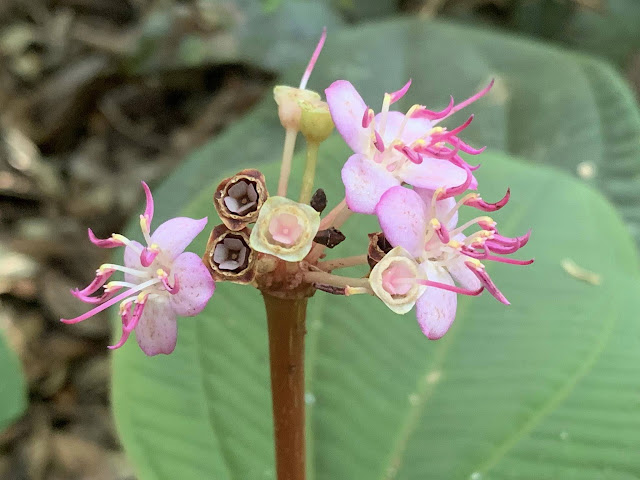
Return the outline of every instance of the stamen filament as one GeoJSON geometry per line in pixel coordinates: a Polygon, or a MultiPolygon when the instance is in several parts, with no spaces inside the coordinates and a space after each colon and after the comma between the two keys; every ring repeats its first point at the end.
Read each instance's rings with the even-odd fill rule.
{"type": "Polygon", "coordinates": [[[368,258],[366,254],[360,255],[329,260],[320,262],[318,263],[318,267],[326,271],[332,271],[332,270],[366,264],[368,263],[368,258]]]}
{"type": "Polygon", "coordinates": [[[326,39],[327,33],[326,28],[324,26],[322,34],[302,77],[299,87],[301,89],[305,89],[316,62],[320,54],[326,39]]]}
{"type": "Polygon", "coordinates": [[[340,276],[324,272],[304,272],[304,281],[311,284],[315,283],[334,286],[337,287],[356,287],[369,288],[369,280],[365,278],[353,278],[340,276]]]}
{"type": "MultiPolygon", "coordinates": [[[[142,271],[127,267],[114,264],[104,264],[100,266],[100,269],[111,270],[119,271],[125,273],[138,277],[144,277],[148,276],[148,273],[142,271]]],[[[116,282],[110,282],[112,284],[116,282]]]]}
{"type": "Polygon", "coordinates": [[[288,183],[291,171],[292,162],[298,130],[289,127],[286,131],[283,152],[279,182],[277,192],[277,196],[286,196],[288,183]]]}
{"type": "Polygon", "coordinates": [[[160,279],[155,278],[145,282],[144,282],[130,289],[102,304],[87,312],[86,313],[72,319],[61,319],[62,322],[68,324],[73,324],[78,323],[91,317],[115,304],[148,287],[160,282],[160,279]]]}

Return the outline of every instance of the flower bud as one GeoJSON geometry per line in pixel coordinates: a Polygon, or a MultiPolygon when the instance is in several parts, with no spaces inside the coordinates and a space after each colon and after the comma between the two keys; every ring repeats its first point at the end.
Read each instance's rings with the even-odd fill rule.
{"type": "Polygon", "coordinates": [[[250,237],[250,245],[256,251],[272,255],[289,262],[297,262],[302,260],[310,251],[320,223],[320,215],[311,206],[295,202],[284,197],[269,197],[262,207],[250,237]]]}
{"type": "Polygon", "coordinates": [[[299,130],[300,126],[302,110],[299,104],[302,101],[315,102],[320,101],[321,97],[318,93],[311,90],[302,89],[283,85],[279,85],[274,88],[274,98],[278,106],[278,113],[281,124],[286,129],[299,130]]]}
{"type": "Polygon", "coordinates": [[[370,285],[377,297],[381,299],[393,312],[403,314],[411,310],[418,299],[424,292],[426,287],[416,282],[421,276],[418,265],[408,252],[401,247],[395,247],[372,269],[369,279],[370,285]]]}
{"type": "Polygon", "coordinates": [[[239,231],[231,231],[224,225],[219,225],[212,230],[208,241],[203,260],[215,281],[228,281],[241,284],[247,284],[252,282],[255,276],[255,252],[249,247],[249,238],[250,232],[246,228],[239,231]]]}
{"type": "Polygon", "coordinates": [[[235,175],[224,180],[220,183],[214,195],[214,204],[219,215],[224,224],[230,229],[236,231],[242,230],[248,224],[256,221],[260,209],[268,197],[265,179],[262,173],[253,169],[247,169],[239,172],[235,175]]]}
{"type": "Polygon", "coordinates": [[[322,213],[325,209],[327,205],[327,198],[325,193],[323,189],[317,189],[310,200],[310,206],[319,213],[322,213]]]}
{"type": "Polygon", "coordinates": [[[322,101],[300,101],[299,103],[301,110],[300,130],[308,142],[319,143],[327,139],[333,130],[334,125],[327,102],[322,101]]]}

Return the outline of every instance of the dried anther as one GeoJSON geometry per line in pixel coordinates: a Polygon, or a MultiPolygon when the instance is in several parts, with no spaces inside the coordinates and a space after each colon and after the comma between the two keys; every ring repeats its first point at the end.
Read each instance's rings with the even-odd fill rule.
{"type": "Polygon", "coordinates": [[[214,280],[227,281],[242,284],[247,284],[252,282],[255,276],[255,254],[249,245],[249,238],[250,232],[246,229],[239,231],[231,231],[224,225],[218,225],[211,233],[203,259],[214,280]]]}
{"type": "Polygon", "coordinates": [[[375,267],[375,266],[393,247],[387,240],[382,231],[368,234],[369,239],[368,256],[368,262],[371,268],[375,267]]]}
{"type": "Polygon", "coordinates": [[[329,229],[319,231],[314,238],[314,242],[318,243],[325,246],[329,248],[333,248],[343,242],[346,238],[344,234],[334,227],[330,227],[329,229]]]}
{"type": "Polygon", "coordinates": [[[256,221],[260,209],[268,197],[265,179],[260,171],[253,169],[246,169],[229,178],[222,181],[219,185],[214,196],[214,204],[223,223],[230,229],[235,231],[242,230],[248,224],[256,221]]]}
{"type": "Polygon", "coordinates": [[[318,189],[313,195],[310,201],[311,207],[319,213],[322,213],[325,209],[327,205],[327,198],[325,193],[323,189],[318,189]]]}

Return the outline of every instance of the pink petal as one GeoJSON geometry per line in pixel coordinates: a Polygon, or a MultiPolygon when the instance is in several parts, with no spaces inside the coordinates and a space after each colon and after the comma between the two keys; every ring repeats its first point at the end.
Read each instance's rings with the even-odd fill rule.
{"type": "Polygon", "coordinates": [[[156,355],[161,353],[168,354],[172,353],[175,347],[177,339],[177,326],[176,315],[171,306],[169,300],[166,296],[159,296],[148,300],[142,315],[135,329],[136,339],[140,347],[146,355],[151,356],[156,355]]]}
{"type": "Polygon", "coordinates": [[[400,181],[385,169],[362,154],[353,154],[345,164],[342,170],[342,178],[345,188],[345,192],[346,202],[350,210],[357,213],[373,214],[376,206],[382,196],[389,188],[400,185],[400,181]]]}
{"type": "Polygon", "coordinates": [[[395,247],[400,246],[404,248],[414,257],[418,257],[424,250],[424,242],[428,212],[424,203],[415,191],[400,186],[396,186],[385,191],[376,207],[375,211],[384,234],[389,243],[395,247]]]}
{"type": "MultiPolygon", "coordinates": [[[[454,320],[457,306],[457,294],[453,292],[433,287],[427,287],[426,292],[416,301],[416,313],[418,322],[424,334],[430,339],[435,340],[440,338],[447,332],[454,320]]],[[[426,272],[429,280],[438,282],[450,285],[454,285],[452,278],[443,268],[434,267],[428,263],[424,263],[420,265],[426,272]]]]}
{"type": "Polygon", "coordinates": [[[325,91],[327,101],[332,118],[336,128],[345,141],[355,153],[364,153],[370,141],[370,134],[369,130],[362,127],[363,114],[368,109],[360,95],[350,82],[343,80],[337,80],[330,85],[325,91]]]}
{"type": "Polygon", "coordinates": [[[159,246],[163,253],[174,259],[180,255],[185,249],[205,227],[207,223],[207,217],[198,220],[185,217],[178,217],[169,220],[160,225],[151,236],[152,243],[155,243],[159,246]]]}
{"type": "MultiPolygon", "coordinates": [[[[410,144],[430,131],[432,127],[432,122],[425,118],[410,118],[407,122],[399,138],[404,144],[410,144]]],[[[395,111],[390,111],[387,115],[387,121],[383,138],[384,142],[388,145],[397,138],[401,125],[406,115],[401,112],[395,111]]],[[[375,124],[380,126],[381,117],[381,113],[375,116],[375,124]]]]}
{"type": "MultiPolygon", "coordinates": [[[[140,270],[144,269],[143,268],[140,261],[140,253],[144,248],[139,242],[135,241],[131,241],[131,245],[132,244],[140,250],[137,251],[129,245],[126,246],[124,254],[124,265],[129,268],[140,270]]],[[[124,274],[125,281],[131,283],[138,284],[143,280],[139,277],[137,277],[127,273],[124,274]]]]}
{"type": "Polygon", "coordinates": [[[194,316],[202,311],[215,291],[215,283],[212,278],[211,275],[199,256],[194,253],[188,252],[182,254],[174,261],[172,272],[174,278],[179,278],[179,283],[180,287],[178,292],[170,297],[171,307],[176,314],[180,316],[194,316]]]}
{"type": "Polygon", "coordinates": [[[464,169],[454,165],[450,162],[446,160],[437,159],[423,155],[423,160],[421,164],[415,164],[408,161],[400,172],[401,179],[412,186],[434,190],[438,188],[450,188],[460,185],[465,182],[467,175],[464,169]]]}
{"type": "MultiPolygon", "coordinates": [[[[455,206],[457,202],[453,196],[436,202],[436,217],[442,224],[444,219],[455,206]]],[[[431,209],[431,204],[434,192],[434,190],[419,188],[413,189],[417,192],[424,202],[429,213],[431,209]]],[[[444,226],[449,230],[453,230],[456,226],[458,221],[458,212],[456,211],[449,221],[444,226]]]]}

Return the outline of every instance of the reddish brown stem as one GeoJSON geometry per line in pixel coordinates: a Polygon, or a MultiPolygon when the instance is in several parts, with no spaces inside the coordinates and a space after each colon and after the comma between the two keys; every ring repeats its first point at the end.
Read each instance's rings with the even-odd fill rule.
{"type": "Polygon", "coordinates": [[[273,411],[275,440],[277,480],[305,480],[305,417],[304,346],[305,326],[307,298],[283,299],[263,293],[267,315],[273,411]]]}

